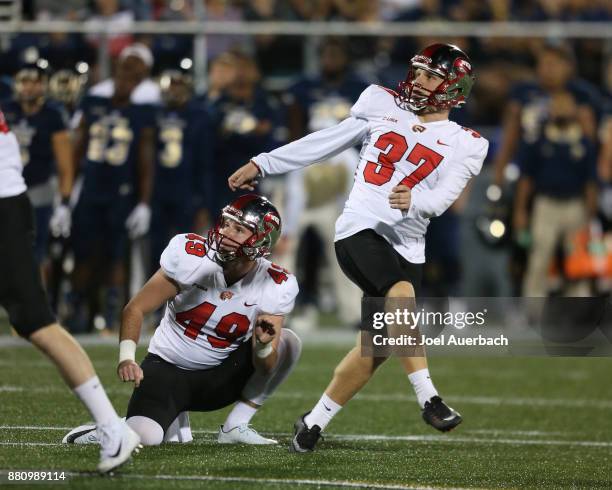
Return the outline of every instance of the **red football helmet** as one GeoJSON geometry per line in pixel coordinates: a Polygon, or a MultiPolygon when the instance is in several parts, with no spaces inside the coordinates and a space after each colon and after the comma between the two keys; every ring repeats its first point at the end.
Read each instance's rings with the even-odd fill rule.
{"type": "Polygon", "coordinates": [[[466,102],[476,78],[472,74],[472,67],[469,58],[461,49],[454,45],[437,43],[426,47],[411,59],[411,65],[406,79],[399,84],[398,94],[401,105],[415,112],[420,112],[427,108],[438,110],[448,109],[461,106],[466,102]],[[443,78],[443,82],[433,91],[429,91],[415,82],[415,73],[416,69],[423,69],[443,78]],[[429,96],[413,92],[415,87],[424,92],[429,92],[429,96]]]}
{"type": "Polygon", "coordinates": [[[265,197],[254,194],[246,194],[236,199],[224,207],[215,226],[208,232],[208,240],[209,248],[215,252],[214,258],[219,262],[227,262],[239,257],[245,256],[252,260],[270,255],[281,234],[281,218],[275,206],[265,197]],[[254,232],[245,242],[241,244],[222,233],[220,229],[224,220],[233,220],[254,232]],[[234,250],[228,250],[221,247],[222,243],[229,244],[234,250]]]}

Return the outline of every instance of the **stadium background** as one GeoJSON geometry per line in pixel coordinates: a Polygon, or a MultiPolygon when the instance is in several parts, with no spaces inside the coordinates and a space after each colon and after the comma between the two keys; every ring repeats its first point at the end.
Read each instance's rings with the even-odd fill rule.
{"type": "MultiPolygon", "coordinates": [[[[578,104],[591,109],[595,127],[581,129],[594,145],[596,155],[591,162],[598,172],[599,225],[592,221],[569,239],[577,245],[557,252],[550,265],[548,283],[556,295],[578,281],[588,286],[588,294],[609,294],[612,245],[605,235],[611,214],[609,191],[612,165],[612,7],[606,0],[190,0],[2,1],[0,27],[2,95],[11,98],[13,77],[28,56],[47,60],[52,72],[87,65],[84,93],[94,84],[111,76],[119,52],[131,43],[142,42],[150,47],[155,61],[152,78],[190,58],[196,95],[206,104],[212,81],[208,76],[215,60],[224,60],[229,51],[239,81],[256,84],[259,108],[270,122],[269,137],[251,154],[229,151],[223,140],[212,136],[216,153],[202,165],[214,180],[208,215],[213,216],[228,194],[223,190],[224,179],[255,152],[264,151],[307,132],[310,90],[326,96],[325,84],[319,80],[325,46],[334,46],[332,64],[344,53],[347,61],[344,92],[329,90],[331,100],[318,109],[337,118],[359,95],[359,84],[378,83],[394,88],[404,78],[410,56],[429,41],[453,42],[466,49],[474,64],[478,82],[465,109],[452,112],[452,118],[486,136],[492,143],[482,173],[454,208],[433,222],[428,236],[427,296],[521,296],[528,252],[539,245],[527,234],[513,231],[514,192],[521,169],[515,153],[507,164],[499,151],[510,131],[508,120],[511,102],[538,106],[537,124],[547,124],[550,96],[531,99],[519,88],[537,77],[537,60],[546,47],[565,53],[571,50],[574,61],[570,82],[580,87],[578,104]],[[569,267],[572,254],[577,255],[578,269],[569,267]]],[[[259,454],[242,448],[232,455],[258,460],[237,465],[205,438],[186,451],[177,447],[150,450],[129,470],[140,480],[121,482],[141,489],[161,467],[177,488],[190,483],[179,478],[190,474],[196,478],[213,477],[207,484],[236,489],[240,484],[283,487],[318,478],[315,485],[354,481],[364,485],[433,485],[463,487],[603,487],[610,486],[610,421],[605,416],[612,405],[611,389],[604,383],[609,360],[434,360],[432,370],[450,399],[463,412],[471,427],[447,440],[427,433],[407,404],[414,404],[397,366],[386,366],[362,397],[339,418],[327,450],[305,462],[267,450],[259,454]],[[400,427],[393,425],[400,412],[407,423],[400,427]],[[588,412],[588,423],[575,413],[588,412]]],[[[63,428],[81,423],[82,414],[54,377],[49,379],[41,357],[4,338],[0,393],[2,394],[0,468],[66,468],[73,472],[84,471],[83,449],[69,451],[55,444],[63,428]],[[54,416],[51,406],[64,407],[54,416]]],[[[299,246],[282,245],[298,257],[276,257],[281,262],[296,263],[302,291],[294,323],[302,328],[307,346],[301,367],[257,421],[263,430],[287,436],[295,415],[317,397],[355,326],[339,313],[329,257],[322,260],[326,239],[312,226],[299,246]],[[311,331],[318,324],[333,328],[311,331]]],[[[89,349],[107,386],[113,386],[115,348],[89,336],[89,349]]],[[[61,272],[53,294],[61,315],[70,292],[70,262],[64,254],[57,262],[61,272]]],[[[148,274],[147,239],[139,243],[141,267],[132,264],[132,292],[148,274]]],[[[282,179],[270,179],[261,190],[280,200],[283,215],[287,183],[282,179]]],[[[253,113],[226,114],[215,121],[232,121],[236,127],[252,127],[253,113]]],[[[194,427],[210,432],[222,415],[195,417],[194,427]]],[[[125,405],[129,391],[125,386],[109,390],[118,408],[125,405]]],[[[77,486],[94,488],[104,484],[77,475],[77,486]]],[[[247,147],[239,130],[231,150],[247,147]]],[[[84,331],[96,331],[92,320],[84,331]]]]}

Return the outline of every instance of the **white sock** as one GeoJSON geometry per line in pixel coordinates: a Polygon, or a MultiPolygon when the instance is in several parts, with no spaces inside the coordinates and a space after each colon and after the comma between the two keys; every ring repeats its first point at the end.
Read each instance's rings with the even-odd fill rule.
{"type": "Polygon", "coordinates": [[[106,393],[98,377],[94,376],[89,380],[73,389],[76,395],[88,409],[98,426],[108,424],[118,420],[119,418],[106,393]]]}
{"type": "Polygon", "coordinates": [[[318,425],[321,429],[323,431],[332,419],[340,410],[343,407],[334,401],[324,393],[318,402],[309,414],[304,419],[306,425],[310,428],[314,425],[318,425]]]}
{"type": "Polygon", "coordinates": [[[184,443],[191,442],[193,438],[190,426],[189,416],[189,412],[181,412],[171,424],[166,431],[164,435],[163,442],[175,442],[184,443]]]}
{"type": "Polygon", "coordinates": [[[242,424],[248,424],[255,414],[259,408],[255,408],[241,401],[239,401],[228,415],[223,425],[223,430],[226,432],[242,424]]]}
{"type": "Polygon", "coordinates": [[[424,408],[425,402],[429,401],[434,396],[439,395],[431,380],[429,370],[426,368],[414,372],[408,375],[408,378],[412,385],[416,395],[418,403],[421,408],[424,408]]]}

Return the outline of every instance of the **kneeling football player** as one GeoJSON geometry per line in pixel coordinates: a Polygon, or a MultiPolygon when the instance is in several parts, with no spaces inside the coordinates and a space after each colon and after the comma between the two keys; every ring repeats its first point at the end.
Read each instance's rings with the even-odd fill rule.
{"type": "MultiPolygon", "coordinates": [[[[218,443],[275,444],[275,440],[264,438],[248,425],[257,410],[287,376],[300,357],[301,342],[293,332],[282,328],[284,316],[291,312],[298,290],[295,277],[266,259],[280,235],[281,221],[276,209],[266,198],[250,194],[239,197],[224,208],[217,224],[210,230],[206,239],[193,233],[175,236],[162,254],[159,269],[123,310],[118,375],[123,382],[132,381],[136,384],[127,409],[127,424],[139,434],[144,445],[157,445],[165,441],[187,442],[192,439],[187,412],[216,410],[237,402],[218,432],[218,443]],[[134,358],[144,316],[166,303],[164,316],[149,344],[147,355],[139,367],[134,358]]],[[[97,442],[95,425],[76,427],[64,437],[64,442],[73,443],[97,442]]]]}

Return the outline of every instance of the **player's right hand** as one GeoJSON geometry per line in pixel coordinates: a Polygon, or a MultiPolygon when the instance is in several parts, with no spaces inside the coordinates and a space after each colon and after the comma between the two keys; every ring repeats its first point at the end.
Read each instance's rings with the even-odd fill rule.
{"type": "Polygon", "coordinates": [[[259,167],[252,161],[250,161],[241,167],[228,178],[228,184],[231,190],[235,191],[239,189],[252,191],[256,190],[254,186],[258,183],[255,179],[259,174],[259,167]]]}
{"type": "Polygon", "coordinates": [[[141,368],[135,361],[129,360],[125,360],[118,365],[117,372],[118,376],[121,381],[125,382],[132,381],[135,383],[135,387],[138,387],[140,383],[144,378],[143,372],[141,368]]]}

